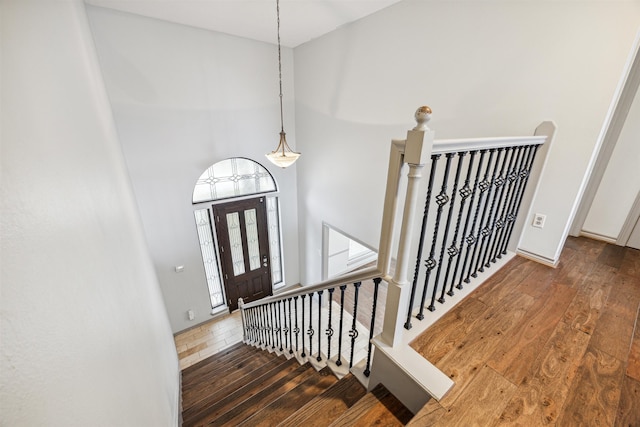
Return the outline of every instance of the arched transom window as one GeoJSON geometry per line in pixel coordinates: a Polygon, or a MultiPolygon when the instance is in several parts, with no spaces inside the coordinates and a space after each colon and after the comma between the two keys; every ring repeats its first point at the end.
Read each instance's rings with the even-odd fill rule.
{"type": "Polygon", "coordinates": [[[244,158],[231,158],[216,163],[208,168],[197,181],[193,193],[193,204],[198,203],[277,191],[277,187],[274,178],[262,165],[252,160],[244,158]]]}

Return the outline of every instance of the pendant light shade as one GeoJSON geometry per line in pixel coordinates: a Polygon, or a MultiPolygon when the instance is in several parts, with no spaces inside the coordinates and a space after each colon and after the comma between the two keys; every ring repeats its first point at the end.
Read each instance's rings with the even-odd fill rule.
{"type": "Polygon", "coordinates": [[[286,137],[283,131],[280,134],[280,141],[278,147],[272,152],[265,156],[274,164],[280,167],[285,168],[293,164],[302,154],[295,152],[291,150],[286,141],[286,137]]]}
{"type": "Polygon", "coordinates": [[[272,163],[280,167],[285,168],[293,164],[302,154],[291,150],[286,141],[286,135],[284,131],[283,120],[283,104],[282,81],[281,49],[280,36],[280,19],[279,0],[276,0],[277,22],[278,61],[279,71],[279,87],[280,91],[279,95],[280,105],[280,119],[281,123],[280,140],[277,148],[266,156],[272,163]]]}

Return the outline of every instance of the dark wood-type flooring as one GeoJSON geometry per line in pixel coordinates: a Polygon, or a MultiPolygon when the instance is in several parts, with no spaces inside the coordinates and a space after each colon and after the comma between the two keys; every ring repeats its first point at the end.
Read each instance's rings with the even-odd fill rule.
{"type": "Polygon", "coordinates": [[[183,426],[316,426],[369,426],[374,425],[403,426],[414,416],[385,388],[380,385],[368,393],[355,377],[350,374],[339,381],[327,367],[318,372],[308,363],[301,366],[295,358],[288,359],[241,343],[182,370],[183,389],[183,426]]]}
{"type": "Polygon", "coordinates": [[[426,426],[496,426],[500,425],[539,426],[640,426],[640,326],[638,322],[640,299],[640,251],[582,238],[568,238],[558,267],[554,269],[517,257],[413,342],[412,347],[450,376],[456,383],[439,403],[432,399],[413,419],[409,425],[426,426]]]}

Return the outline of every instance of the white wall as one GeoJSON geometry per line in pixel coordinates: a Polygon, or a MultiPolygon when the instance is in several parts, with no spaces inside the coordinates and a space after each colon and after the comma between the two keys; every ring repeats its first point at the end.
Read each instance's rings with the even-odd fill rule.
{"type": "MultiPolygon", "coordinates": [[[[194,184],[203,171],[211,165],[226,158],[239,156],[254,159],[268,168],[278,182],[280,194],[286,284],[299,283],[296,190],[296,165],[285,170],[273,167],[263,155],[276,148],[279,138],[278,74],[277,48],[273,45],[87,5],[89,17],[117,128],[141,214],[146,236],[174,332],[210,319],[211,308],[191,203],[194,184]],[[195,319],[189,322],[187,315],[189,308],[195,311],[195,319]],[[185,265],[184,273],[175,273],[176,265],[185,265]]],[[[295,148],[295,131],[292,49],[283,49],[283,88],[285,96],[285,127],[289,144],[295,148]]]]}
{"type": "Polygon", "coordinates": [[[548,216],[544,230],[526,228],[522,247],[545,258],[557,259],[600,130],[640,22],[638,2],[432,2],[406,0],[295,49],[296,110],[298,147],[307,156],[299,162],[299,214],[305,260],[304,282],[318,281],[322,220],[330,223],[364,242],[377,248],[390,138],[405,138],[406,130],[412,127],[412,114],[419,105],[430,105],[434,111],[430,126],[439,138],[530,135],[542,120],[554,120],[559,128],[533,209],[548,216]],[[349,155],[337,156],[342,149],[349,155]]]}
{"type": "Polygon", "coordinates": [[[179,420],[179,368],[170,326],[145,241],[119,143],[116,136],[82,1],[2,1],[1,6],[2,153],[1,157],[1,272],[2,296],[0,300],[0,425],[14,426],[176,426],[179,420]]]}
{"type": "Polygon", "coordinates": [[[631,105],[630,110],[599,186],[583,227],[583,231],[613,240],[617,239],[640,189],[640,96],[636,95],[631,105]]]}

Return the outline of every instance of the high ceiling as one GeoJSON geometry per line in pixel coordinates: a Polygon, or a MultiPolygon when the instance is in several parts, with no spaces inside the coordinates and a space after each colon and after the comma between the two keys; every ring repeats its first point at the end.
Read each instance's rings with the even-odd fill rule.
{"type": "MultiPolygon", "coordinates": [[[[84,0],[89,4],[118,10],[177,23],[224,33],[270,43],[277,43],[276,0],[84,0]]],[[[280,5],[281,33],[281,42],[283,46],[294,47],[327,33],[343,25],[361,18],[393,4],[401,0],[281,0],[280,5]]]]}

